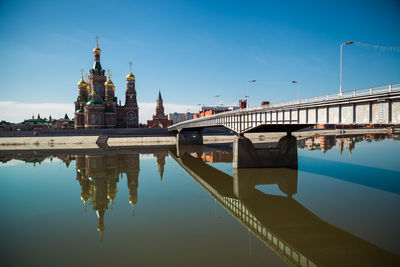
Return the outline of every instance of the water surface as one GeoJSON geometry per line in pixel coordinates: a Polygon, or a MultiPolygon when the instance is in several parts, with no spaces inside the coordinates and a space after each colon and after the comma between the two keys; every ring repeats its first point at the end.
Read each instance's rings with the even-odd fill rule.
{"type": "Polygon", "coordinates": [[[61,151],[49,154],[40,152],[2,152],[0,168],[0,211],[3,217],[0,224],[1,264],[11,266],[83,266],[94,265],[125,266],[129,265],[198,266],[209,265],[253,266],[266,265],[275,266],[352,265],[400,265],[399,231],[400,217],[398,210],[400,202],[400,167],[398,163],[400,143],[395,137],[369,136],[319,137],[298,141],[298,169],[275,168],[232,170],[232,152],[230,146],[207,147],[184,154],[177,153],[176,148],[127,149],[106,151],[76,151],[72,154],[61,151]]]}

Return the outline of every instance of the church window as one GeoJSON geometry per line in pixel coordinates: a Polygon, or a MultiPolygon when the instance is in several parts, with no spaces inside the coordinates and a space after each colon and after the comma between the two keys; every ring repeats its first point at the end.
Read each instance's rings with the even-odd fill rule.
{"type": "Polygon", "coordinates": [[[98,84],[96,82],[95,87],[95,92],[98,93],[98,84]]]}
{"type": "Polygon", "coordinates": [[[129,113],[129,119],[131,122],[134,118],[133,114],[131,113],[129,113]]]}
{"type": "Polygon", "coordinates": [[[133,84],[131,83],[129,83],[129,87],[133,87],[133,84]]]}

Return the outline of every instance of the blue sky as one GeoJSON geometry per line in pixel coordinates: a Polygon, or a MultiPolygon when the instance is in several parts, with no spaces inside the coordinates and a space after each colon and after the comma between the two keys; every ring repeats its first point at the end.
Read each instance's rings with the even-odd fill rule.
{"type": "MultiPolygon", "coordinates": [[[[45,103],[72,104],[78,94],[77,83],[80,78],[80,69],[89,70],[93,64],[92,50],[95,45],[95,35],[100,36],[101,60],[103,68],[111,69],[118,97],[123,100],[125,88],[125,77],[129,71],[129,61],[133,61],[133,71],[137,79],[137,93],[139,103],[154,103],[160,88],[164,101],[171,104],[170,109],[189,109],[200,104],[233,104],[247,94],[247,81],[253,79],[258,80],[250,89],[250,104],[255,105],[264,100],[276,102],[297,98],[296,87],[289,82],[296,79],[299,83],[300,97],[307,97],[335,93],[339,86],[339,49],[341,42],[349,40],[386,46],[400,46],[400,3],[396,1],[63,1],[13,1],[1,0],[0,5],[0,55],[1,101],[41,104],[45,103]]],[[[343,61],[343,87],[345,91],[392,83],[400,83],[400,52],[351,45],[344,48],[343,61]]],[[[153,107],[148,111],[144,107],[140,116],[151,118],[153,107]]],[[[11,118],[5,109],[0,107],[2,117],[11,118]]],[[[71,116],[74,110],[66,110],[71,116]]]]}

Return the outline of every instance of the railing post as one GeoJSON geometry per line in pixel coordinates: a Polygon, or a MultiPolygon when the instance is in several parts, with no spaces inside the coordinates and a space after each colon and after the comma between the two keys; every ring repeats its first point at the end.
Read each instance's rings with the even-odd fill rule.
{"type": "Polygon", "coordinates": [[[354,89],[353,93],[353,97],[357,96],[356,95],[356,91],[354,89]]]}
{"type": "Polygon", "coordinates": [[[392,85],[389,85],[389,92],[392,92],[392,85]]]}
{"type": "Polygon", "coordinates": [[[370,88],[370,95],[374,94],[373,93],[373,88],[370,88]]]}

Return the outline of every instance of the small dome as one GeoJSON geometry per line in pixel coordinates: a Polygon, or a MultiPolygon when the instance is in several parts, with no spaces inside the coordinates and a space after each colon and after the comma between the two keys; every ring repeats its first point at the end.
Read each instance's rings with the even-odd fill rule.
{"type": "Polygon", "coordinates": [[[130,72],[126,77],[127,80],[131,80],[134,81],[135,80],[135,76],[130,72]]]}
{"type": "Polygon", "coordinates": [[[93,50],[93,53],[96,54],[100,54],[101,53],[101,49],[100,48],[99,49],[97,45],[93,50]]]}
{"type": "Polygon", "coordinates": [[[108,87],[113,87],[114,85],[112,81],[108,78],[109,79],[105,82],[105,86],[108,87]]]}
{"type": "Polygon", "coordinates": [[[99,105],[103,104],[99,101],[95,99],[92,99],[86,103],[87,106],[92,105],[99,105]]]}
{"type": "Polygon", "coordinates": [[[78,87],[82,88],[80,87],[86,87],[87,85],[87,84],[83,78],[83,76],[80,81],[78,83],[78,87]]]}
{"type": "Polygon", "coordinates": [[[84,111],[81,107],[80,109],[76,111],[76,114],[84,113],[84,111]]]}

